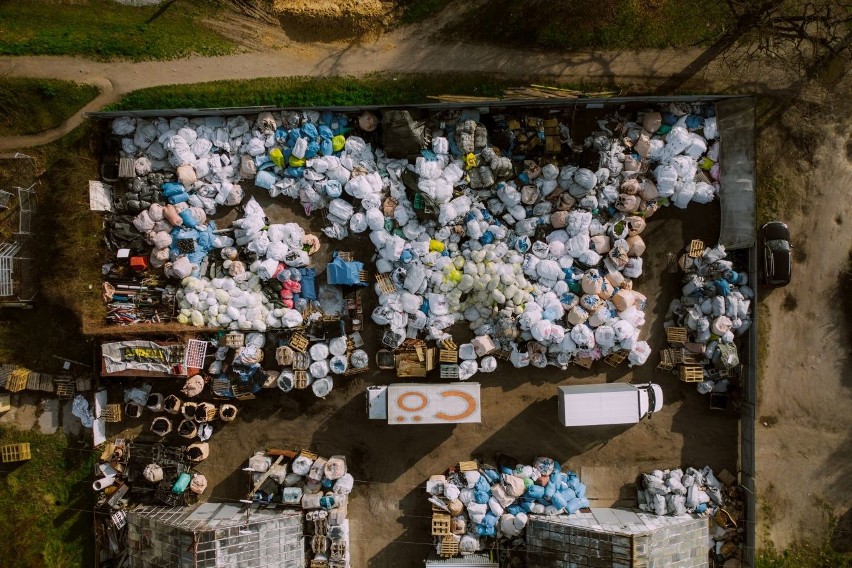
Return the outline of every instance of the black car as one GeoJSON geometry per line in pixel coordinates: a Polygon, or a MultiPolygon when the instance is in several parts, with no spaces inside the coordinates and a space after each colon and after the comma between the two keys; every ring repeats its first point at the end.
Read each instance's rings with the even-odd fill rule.
{"type": "Polygon", "coordinates": [[[782,287],[790,283],[792,263],[789,229],[786,224],[778,221],[772,221],[762,226],[761,231],[764,249],[764,282],[767,286],[782,287]]]}

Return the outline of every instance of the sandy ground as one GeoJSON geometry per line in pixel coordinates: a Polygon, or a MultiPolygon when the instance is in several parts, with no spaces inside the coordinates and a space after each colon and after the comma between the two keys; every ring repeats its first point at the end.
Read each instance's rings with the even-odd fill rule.
{"type": "Polygon", "coordinates": [[[759,419],[757,427],[757,476],[760,504],[758,534],[782,547],[794,541],[819,542],[825,535],[827,523],[826,508],[837,516],[846,527],[845,535],[838,535],[848,551],[850,544],[849,524],[852,513],[852,487],[848,482],[852,460],[851,416],[852,358],[850,351],[849,323],[839,309],[838,272],[846,261],[852,242],[852,158],[850,142],[852,131],[847,123],[822,125],[825,134],[816,153],[813,169],[805,169],[801,179],[811,208],[788,221],[796,252],[792,283],[786,288],[766,293],[763,302],[770,316],[771,330],[767,337],[768,351],[759,385],[759,419]],[[781,306],[789,295],[798,304],[791,310],[781,306]]]}

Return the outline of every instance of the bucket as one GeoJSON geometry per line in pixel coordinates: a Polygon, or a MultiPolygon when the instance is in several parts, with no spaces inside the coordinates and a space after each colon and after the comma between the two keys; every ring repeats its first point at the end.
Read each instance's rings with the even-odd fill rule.
{"type": "Polygon", "coordinates": [[[292,371],[287,370],[283,370],[279,375],[277,382],[279,389],[284,392],[288,392],[292,390],[294,386],[294,375],[292,371]]]}

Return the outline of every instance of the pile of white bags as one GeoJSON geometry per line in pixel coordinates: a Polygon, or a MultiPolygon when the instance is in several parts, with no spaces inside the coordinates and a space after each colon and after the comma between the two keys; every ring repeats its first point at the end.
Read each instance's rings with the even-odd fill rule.
{"type": "Polygon", "coordinates": [[[485,537],[515,538],[523,534],[529,514],[561,515],[574,513],[581,508],[588,507],[589,503],[585,496],[586,487],[572,471],[562,472],[559,464],[550,458],[537,457],[532,465],[518,464],[514,468],[504,467],[497,469],[486,467],[473,471],[452,471],[447,475],[434,475],[427,481],[426,490],[431,504],[451,516],[451,536],[459,542],[459,547],[467,552],[474,552],[482,548],[480,538],[485,537]]]}
{"type": "Polygon", "coordinates": [[[666,470],[656,470],[642,475],[637,492],[639,507],[660,516],[670,515],[679,516],[687,514],[703,514],[707,516],[715,515],[716,511],[723,506],[723,484],[716,479],[711,468],[707,465],[702,471],[693,468],[666,470]]]}

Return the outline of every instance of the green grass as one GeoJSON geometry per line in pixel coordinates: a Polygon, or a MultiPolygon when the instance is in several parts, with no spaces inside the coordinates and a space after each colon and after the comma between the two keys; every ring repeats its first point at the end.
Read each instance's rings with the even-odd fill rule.
{"type": "MultiPolygon", "coordinates": [[[[306,106],[354,106],[378,104],[409,104],[435,102],[429,95],[462,95],[492,97],[500,97],[508,86],[529,85],[536,78],[508,80],[492,74],[399,74],[373,73],[362,78],[344,77],[286,77],[212,82],[186,85],[173,85],[149,88],[132,92],[116,103],[108,106],[105,110],[131,110],[185,108],[212,108],[269,105],[285,107],[306,106]]],[[[549,86],[588,91],[596,91],[614,88],[610,86],[587,84],[559,84],[548,81],[549,86]]]]}
{"type": "Polygon", "coordinates": [[[470,10],[442,32],[460,39],[546,49],[629,49],[683,47],[707,44],[720,35],[732,20],[725,3],[717,0],[545,0],[522,2],[511,0],[491,0],[483,7],[470,10]]]}
{"type": "Polygon", "coordinates": [[[103,59],[126,58],[135,60],[172,59],[194,54],[207,55],[219,55],[231,52],[236,47],[233,43],[199,26],[199,18],[217,13],[219,4],[214,0],[204,3],[197,0],[165,3],[161,6],[138,7],[124,6],[110,0],[77,0],[72,2],[40,1],[13,2],[9,1],[0,3],[0,55],[80,55],[103,59]],[[160,15],[156,16],[163,6],[168,6],[160,15]]]}
{"type": "Polygon", "coordinates": [[[89,487],[95,456],[92,452],[75,450],[63,434],[46,435],[33,431],[20,431],[2,425],[0,429],[0,444],[27,442],[31,444],[32,460],[12,464],[3,464],[0,485],[0,505],[4,509],[0,519],[0,545],[4,559],[0,564],[22,568],[68,568],[94,565],[94,543],[91,535],[93,523],[93,493],[89,487]]]}
{"type": "Polygon", "coordinates": [[[117,103],[109,106],[107,110],[117,110],[171,108],[206,108],[261,105],[295,106],[310,106],[392,104],[429,102],[428,95],[455,94],[486,96],[500,96],[508,82],[490,74],[437,74],[433,75],[399,74],[372,74],[359,79],[348,77],[290,77],[212,82],[188,85],[172,85],[139,90],[131,93],[117,103]]]}
{"type": "Polygon", "coordinates": [[[0,136],[33,134],[56,127],[60,125],[99,94],[99,89],[95,86],[68,81],[50,79],[8,78],[0,78],[0,136]]]}

